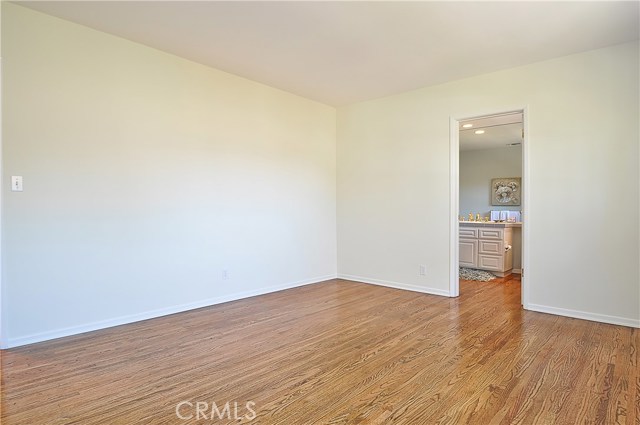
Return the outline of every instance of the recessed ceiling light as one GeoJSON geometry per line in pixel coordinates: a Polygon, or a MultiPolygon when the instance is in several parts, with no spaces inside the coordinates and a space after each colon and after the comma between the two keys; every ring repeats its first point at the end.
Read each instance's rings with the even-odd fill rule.
{"type": "Polygon", "coordinates": [[[486,132],[483,130],[477,130],[473,133],[478,134],[483,134],[486,132]]]}
{"type": "Polygon", "coordinates": [[[465,124],[461,126],[464,128],[469,128],[473,127],[473,124],[467,123],[469,124],[465,124]]]}

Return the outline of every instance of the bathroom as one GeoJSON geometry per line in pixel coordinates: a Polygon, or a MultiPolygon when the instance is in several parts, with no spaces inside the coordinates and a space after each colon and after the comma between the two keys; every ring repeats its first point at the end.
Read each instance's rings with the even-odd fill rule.
{"type": "Polygon", "coordinates": [[[522,207],[523,197],[522,170],[523,112],[517,112],[461,121],[459,131],[459,262],[461,273],[480,270],[481,273],[471,272],[472,276],[479,276],[478,280],[489,280],[491,276],[504,277],[522,272],[522,207]]]}

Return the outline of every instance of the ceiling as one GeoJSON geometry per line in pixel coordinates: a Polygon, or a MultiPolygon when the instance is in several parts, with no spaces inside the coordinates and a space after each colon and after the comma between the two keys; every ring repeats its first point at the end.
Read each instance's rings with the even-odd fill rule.
{"type": "Polygon", "coordinates": [[[502,148],[517,146],[521,146],[522,141],[523,123],[523,117],[522,112],[496,115],[461,121],[459,129],[459,147],[460,151],[502,148]],[[481,134],[475,134],[479,130],[484,132],[481,134]],[[465,129],[464,125],[471,126],[465,129]]]}
{"type": "Polygon", "coordinates": [[[521,2],[382,2],[354,1],[350,2],[138,1],[21,1],[21,5],[127,39],[330,105],[337,106],[398,93],[418,88],[638,39],[639,35],[639,5],[638,1],[568,2],[543,1],[521,2]]]}

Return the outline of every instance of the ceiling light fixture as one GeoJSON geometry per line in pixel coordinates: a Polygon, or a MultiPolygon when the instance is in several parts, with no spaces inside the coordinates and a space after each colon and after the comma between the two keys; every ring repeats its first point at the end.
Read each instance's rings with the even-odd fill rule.
{"type": "Polygon", "coordinates": [[[465,128],[469,128],[473,127],[473,124],[469,124],[471,123],[467,124],[463,124],[462,127],[465,128]]]}
{"type": "Polygon", "coordinates": [[[486,132],[483,130],[477,130],[473,133],[478,134],[483,134],[486,132]]]}

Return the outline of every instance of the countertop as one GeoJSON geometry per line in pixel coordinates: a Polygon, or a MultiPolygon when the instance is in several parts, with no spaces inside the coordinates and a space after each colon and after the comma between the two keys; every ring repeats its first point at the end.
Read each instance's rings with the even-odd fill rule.
{"type": "Polygon", "coordinates": [[[518,227],[522,227],[522,222],[485,222],[463,221],[459,221],[459,227],[492,227],[497,228],[518,227]]]}

